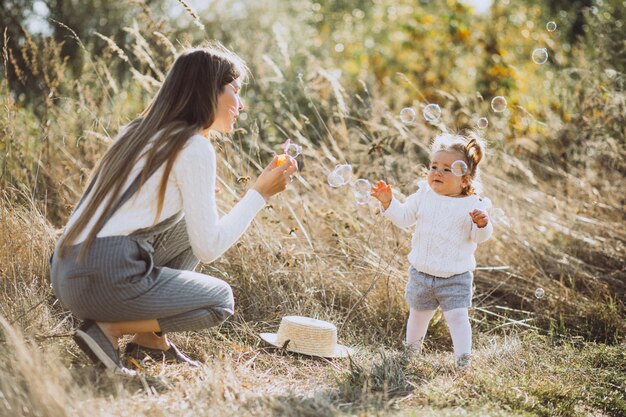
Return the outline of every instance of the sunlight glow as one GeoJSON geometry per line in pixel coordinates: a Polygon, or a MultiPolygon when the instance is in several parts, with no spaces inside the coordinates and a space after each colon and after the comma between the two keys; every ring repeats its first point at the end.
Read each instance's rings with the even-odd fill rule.
{"type": "Polygon", "coordinates": [[[493,2],[492,0],[461,0],[461,2],[470,5],[474,8],[476,12],[481,14],[484,13],[488,12],[493,2]]]}

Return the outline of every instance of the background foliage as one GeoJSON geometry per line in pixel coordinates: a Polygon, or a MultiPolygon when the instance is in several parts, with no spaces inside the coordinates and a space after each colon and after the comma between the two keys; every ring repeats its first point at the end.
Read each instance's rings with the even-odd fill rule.
{"type": "Polygon", "coordinates": [[[625,130],[624,1],[496,1],[488,15],[476,15],[470,7],[455,1],[214,1],[197,11],[183,1],[43,1],[52,18],[43,34],[28,28],[33,1],[11,0],[0,4],[0,24],[4,29],[0,82],[0,188],[0,255],[2,350],[14,360],[0,367],[5,407],[31,410],[23,415],[79,415],[106,405],[122,413],[168,413],[276,415],[328,415],[398,409],[409,403],[446,414],[459,407],[477,415],[554,415],[623,415],[625,306],[624,219],[625,130]],[[57,235],[79,197],[92,168],[119,129],[147,105],[179,49],[215,38],[241,55],[252,69],[243,94],[248,113],[233,136],[214,138],[219,153],[220,209],[228,210],[287,137],[303,145],[302,170],[292,188],[269,203],[240,242],[215,264],[201,266],[203,271],[227,280],[235,288],[237,315],[218,329],[178,336],[178,343],[211,365],[193,375],[179,369],[148,368],[186,386],[148,399],[124,384],[110,394],[84,369],[85,361],[67,337],[76,321],[55,299],[49,287],[47,261],[57,235]],[[381,220],[375,204],[358,208],[348,189],[331,190],[324,179],[336,163],[352,163],[356,177],[391,181],[400,198],[412,192],[428,161],[428,143],[438,132],[471,130],[482,115],[490,120],[483,134],[489,146],[483,174],[485,193],[505,215],[496,217],[496,236],[479,249],[472,323],[476,334],[476,369],[458,377],[448,362],[450,340],[441,316],[434,319],[423,359],[408,365],[401,344],[407,308],[402,298],[410,233],[381,220]],[[300,358],[267,355],[255,334],[274,328],[286,314],[303,314],[336,322],[342,341],[363,348],[351,365],[308,362],[300,358]],[[436,102],[443,110],[441,121],[429,124],[420,117],[423,106],[436,102]],[[494,95],[504,95],[509,103],[505,113],[494,113],[488,105],[494,95]],[[529,59],[536,47],[547,47],[550,59],[542,66],[529,59]],[[398,112],[409,105],[420,115],[414,123],[402,124],[398,112]],[[31,370],[47,366],[53,376],[33,381],[31,370]],[[13,353],[16,346],[27,352],[44,352],[35,360],[13,353]],[[558,24],[555,33],[544,28],[550,19],[558,24]],[[135,395],[141,400],[130,407],[124,398],[135,395]],[[537,287],[546,290],[544,299],[533,296],[537,287]]]}

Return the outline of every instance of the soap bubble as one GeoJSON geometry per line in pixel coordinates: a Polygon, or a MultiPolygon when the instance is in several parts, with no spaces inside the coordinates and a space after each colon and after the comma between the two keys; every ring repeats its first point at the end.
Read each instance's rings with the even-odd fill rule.
{"type": "Polygon", "coordinates": [[[481,129],[485,129],[488,125],[489,123],[487,118],[486,117],[482,117],[478,119],[476,123],[477,127],[481,129]]]}
{"type": "Polygon", "coordinates": [[[456,176],[462,176],[466,174],[468,170],[468,167],[465,161],[459,160],[455,160],[451,165],[451,169],[452,173],[456,176]]]}
{"type": "Polygon", "coordinates": [[[352,166],[349,164],[340,164],[335,167],[335,171],[339,178],[341,179],[342,183],[341,185],[345,185],[349,183],[351,181],[352,177],[352,166]]]}
{"type": "Polygon", "coordinates": [[[497,96],[492,99],[491,104],[491,108],[492,108],[494,112],[503,112],[505,111],[507,106],[507,102],[505,98],[502,96],[497,96]]]}
{"type": "Polygon", "coordinates": [[[343,186],[347,184],[351,181],[352,175],[352,168],[350,164],[339,164],[335,166],[333,171],[328,175],[327,179],[328,183],[331,187],[336,188],[343,186]]]}
{"type": "Polygon", "coordinates": [[[352,185],[352,190],[355,197],[358,205],[364,205],[368,203],[370,196],[371,189],[371,185],[369,181],[365,179],[357,179],[352,185]]]}
{"type": "Polygon", "coordinates": [[[337,188],[343,185],[344,185],[342,178],[335,172],[337,171],[332,171],[327,177],[327,181],[330,186],[334,188],[337,188]]]}
{"type": "Polygon", "coordinates": [[[302,151],[302,147],[296,143],[292,143],[290,139],[286,139],[286,140],[282,146],[284,153],[278,156],[277,162],[277,166],[281,166],[284,164],[300,155],[302,151]]]}
{"type": "Polygon", "coordinates": [[[545,290],[542,288],[538,288],[535,290],[535,294],[534,294],[537,299],[539,299],[543,298],[545,294],[545,290]]]}
{"type": "Polygon", "coordinates": [[[369,201],[370,196],[369,195],[361,194],[355,194],[356,201],[358,205],[367,205],[369,201]]]}
{"type": "Polygon", "coordinates": [[[361,194],[366,194],[369,196],[371,190],[371,186],[370,182],[366,179],[361,178],[353,182],[352,186],[355,191],[361,194]]]}
{"type": "Polygon", "coordinates": [[[408,108],[404,108],[400,111],[400,115],[401,121],[408,124],[413,122],[416,116],[416,112],[413,108],[407,107],[408,108]]]}
{"type": "Polygon", "coordinates": [[[557,26],[556,22],[553,21],[549,21],[546,25],[546,29],[550,32],[554,32],[557,28],[557,26]]]}
{"type": "Polygon", "coordinates": [[[532,58],[533,62],[540,65],[545,63],[548,59],[548,53],[546,48],[537,48],[533,50],[532,54],[532,58]]]}
{"type": "Polygon", "coordinates": [[[429,122],[434,122],[438,120],[441,115],[441,108],[436,104],[428,104],[423,110],[423,117],[429,122]]]}
{"type": "Polygon", "coordinates": [[[286,147],[285,145],[284,153],[288,155],[293,158],[295,158],[300,155],[302,151],[302,147],[300,145],[293,143],[289,143],[286,147]]]}

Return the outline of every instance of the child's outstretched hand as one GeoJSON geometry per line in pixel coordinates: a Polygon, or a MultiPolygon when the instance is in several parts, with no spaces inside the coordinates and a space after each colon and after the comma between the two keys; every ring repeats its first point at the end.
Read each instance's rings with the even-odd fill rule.
{"type": "Polygon", "coordinates": [[[470,216],[472,220],[479,228],[483,228],[484,227],[488,224],[489,220],[488,214],[478,209],[475,209],[469,213],[470,216]]]}
{"type": "Polygon", "coordinates": [[[392,190],[390,186],[383,181],[381,179],[376,185],[372,187],[370,195],[379,200],[383,206],[385,210],[389,207],[392,199],[392,190]]]}

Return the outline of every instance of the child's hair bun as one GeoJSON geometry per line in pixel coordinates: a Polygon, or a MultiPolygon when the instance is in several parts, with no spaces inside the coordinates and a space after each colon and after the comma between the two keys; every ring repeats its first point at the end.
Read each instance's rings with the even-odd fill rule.
{"type": "Polygon", "coordinates": [[[475,135],[468,135],[469,140],[465,146],[467,155],[472,161],[472,165],[475,166],[482,160],[484,153],[484,145],[479,137],[475,135]]]}

